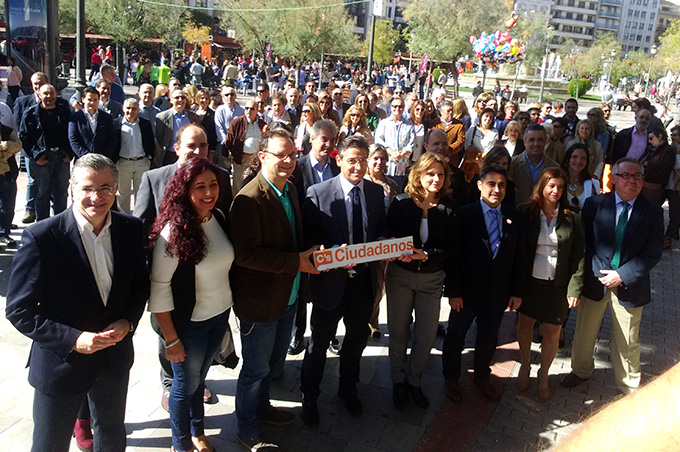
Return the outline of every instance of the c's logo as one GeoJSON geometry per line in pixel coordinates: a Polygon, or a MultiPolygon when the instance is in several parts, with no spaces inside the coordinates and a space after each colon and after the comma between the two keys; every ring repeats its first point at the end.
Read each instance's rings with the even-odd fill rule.
{"type": "Polygon", "coordinates": [[[324,265],[333,263],[333,259],[332,250],[326,250],[324,251],[315,253],[315,263],[317,267],[324,265]]]}

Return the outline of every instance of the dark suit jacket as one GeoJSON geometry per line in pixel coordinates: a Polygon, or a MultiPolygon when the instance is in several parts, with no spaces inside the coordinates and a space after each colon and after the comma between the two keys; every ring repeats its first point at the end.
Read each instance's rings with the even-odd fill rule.
{"type": "Polygon", "coordinates": [[[94,134],[92,131],[88,120],[83,109],[72,114],[69,123],[68,131],[70,144],[73,151],[79,158],[89,153],[98,153],[113,159],[116,148],[116,133],[111,115],[100,109],[97,114],[97,124],[94,134]]]}
{"type": "MultiPolygon", "coordinates": [[[[23,113],[22,121],[19,126],[19,136],[22,142],[24,151],[31,159],[38,160],[47,150],[39,112],[40,104],[35,104],[23,113]]],[[[63,155],[71,158],[76,156],[71,148],[69,141],[69,121],[71,113],[68,106],[58,102],[56,106],[58,116],[59,128],[59,135],[58,146],[63,155]]]]}
{"type": "MultiPolygon", "coordinates": [[[[165,194],[165,190],[179,167],[177,163],[150,170],[143,173],[138,193],[136,194],[133,215],[141,219],[144,225],[145,234],[147,234],[158,214],[159,209],[165,194]]],[[[229,210],[233,198],[229,174],[225,169],[221,168],[217,176],[220,192],[215,207],[219,209],[226,214],[229,210]]]]}
{"type": "Polygon", "coordinates": [[[488,234],[480,201],[461,207],[460,212],[460,231],[461,255],[458,268],[448,269],[445,287],[445,297],[463,297],[465,307],[473,308],[481,312],[490,309],[504,310],[507,306],[510,296],[522,297],[525,283],[525,249],[524,234],[521,214],[513,208],[501,205],[502,223],[501,243],[495,258],[492,254],[488,234]],[[458,273],[458,278],[453,277],[458,273]]]}
{"type": "MultiPolygon", "coordinates": [[[[308,190],[306,198],[302,208],[305,236],[308,241],[316,245],[324,245],[326,249],[338,245],[349,243],[349,234],[348,223],[343,193],[340,181],[341,174],[332,179],[318,184],[312,185],[308,190]]],[[[347,269],[335,269],[310,276],[311,302],[325,310],[332,310],[337,306],[342,298],[348,276],[347,269]]],[[[364,192],[368,220],[366,242],[371,242],[387,237],[385,206],[385,195],[382,187],[368,180],[364,180],[364,192]]],[[[373,281],[375,278],[375,261],[369,265],[373,281]]]]}
{"type": "MultiPolygon", "coordinates": [[[[649,273],[661,259],[663,248],[663,213],[660,207],[642,196],[637,196],[626,227],[618,272],[624,285],[617,288],[617,296],[621,305],[625,307],[638,307],[651,302],[649,273]]],[[[601,284],[598,279],[601,275],[600,270],[609,270],[615,237],[616,219],[615,193],[608,193],[589,197],[584,204],[582,214],[585,227],[586,248],[583,289],[583,295],[595,301],[602,300],[607,288],[601,284]]]]}
{"type": "Polygon", "coordinates": [[[123,108],[123,104],[110,99],[106,107],[101,101],[99,105],[99,109],[111,115],[114,120],[124,115],[123,108]]]}
{"type": "MultiPolygon", "coordinates": [[[[145,154],[150,160],[153,159],[155,152],[155,142],[151,124],[148,120],[138,117],[137,121],[139,124],[142,140],[142,144],[145,154]]],[[[120,117],[114,120],[115,136],[116,140],[114,153],[112,159],[115,163],[119,160],[122,140],[121,139],[123,117],[120,117]]]]}
{"type": "Polygon", "coordinates": [[[617,161],[621,158],[625,157],[630,147],[632,139],[632,134],[634,127],[627,128],[620,131],[615,136],[612,148],[612,152],[605,155],[606,163],[613,165],[617,161]]]}
{"type": "MultiPolygon", "coordinates": [[[[232,156],[235,163],[241,164],[242,160],[244,143],[248,126],[247,117],[243,115],[232,120],[226,135],[225,141],[225,145],[223,148],[223,154],[226,158],[229,152],[232,156]]],[[[263,119],[258,118],[257,123],[261,131],[266,125],[263,119]]]]}
{"type": "MultiPolygon", "coordinates": [[[[508,174],[508,178],[514,182],[515,186],[515,199],[518,206],[528,201],[534,188],[534,183],[532,179],[529,163],[526,152],[521,153],[523,154],[516,155],[512,158],[508,174]]],[[[537,181],[540,176],[542,170],[553,167],[559,167],[559,164],[549,157],[545,156],[537,181]]]]}
{"type": "MultiPolygon", "coordinates": [[[[572,208],[570,218],[561,209],[558,214],[555,230],[558,238],[556,271],[554,281],[555,287],[567,288],[567,296],[579,298],[581,294],[583,282],[583,273],[585,245],[585,240],[581,216],[577,208],[572,208]]],[[[527,278],[531,277],[541,225],[541,217],[530,218],[527,208],[523,211],[526,235],[527,278]]]]}
{"type": "MultiPolygon", "coordinates": [[[[174,141],[174,122],[173,118],[174,108],[169,109],[157,114],[156,119],[156,138],[158,145],[153,163],[154,168],[162,166],[164,157],[166,152],[175,152],[172,148],[172,144],[174,141]]],[[[191,124],[201,125],[201,119],[193,112],[187,109],[185,111],[187,114],[191,124]]]]}
{"type": "MultiPolygon", "coordinates": [[[[297,160],[297,166],[290,180],[295,184],[298,194],[301,207],[302,206],[309,187],[317,183],[314,172],[315,172],[311,165],[309,157],[310,154],[307,154],[297,160]]],[[[329,157],[331,171],[334,177],[340,173],[340,170],[336,163],[335,159],[329,157]]]]}
{"type": "MultiPolygon", "coordinates": [[[[241,189],[235,198],[229,216],[229,224],[234,248],[235,258],[230,274],[230,279],[236,315],[243,321],[254,322],[266,322],[279,320],[285,313],[299,266],[299,252],[304,249],[304,241],[302,233],[302,222],[295,187],[290,181],[287,185],[295,213],[295,232],[291,227],[282,204],[274,190],[260,172],[254,179],[241,189]]],[[[307,298],[307,279],[302,275],[299,294],[303,299],[307,298]]]]}
{"type": "Polygon", "coordinates": [[[33,340],[29,361],[29,383],[37,389],[50,394],[78,394],[89,390],[101,369],[126,375],[132,365],[134,356],[131,333],[116,345],[89,355],[71,352],[76,340],[83,331],[99,332],[113,322],[124,318],[136,326],[143,312],[149,293],[149,277],[145,260],[144,243],[141,222],[133,217],[111,211],[111,233],[114,261],[112,286],[106,307],[102,301],[71,208],[62,213],[39,222],[24,231],[22,239],[23,244],[16,253],[8,288],[6,315],[9,321],[21,332],[33,340]]]}

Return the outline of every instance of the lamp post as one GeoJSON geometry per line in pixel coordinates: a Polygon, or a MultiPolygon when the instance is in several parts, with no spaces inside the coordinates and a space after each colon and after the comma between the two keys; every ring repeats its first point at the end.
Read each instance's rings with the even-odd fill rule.
{"type": "Polygon", "coordinates": [[[649,82],[649,81],[651,77],[651,70],[654,57],[657,52],[657,48],[656,45],[652,45],[651,49],[650,50],[651,56],[648,74],[647,75],[647,80],[645,85],[644,96],[645,97],[647,97],[649,82]]]}
{"type": "MultiPolygon", "coordinates": [[[[547,35],[546,38],[546,45],[545,54],[542,62],[541,75],[541,83],[539,95],[539,102],[541,103],[543,102],[544,86],[545,84],[546,66],[548,62],[548,57],[550,49],[549,48],[549,40],[547,35]]],[[[547,32],[552,31],[552,27],[548,26],[547,28],[547,32]]]]}
{"type": "Polygon", "coordinates": [[[616,55],[616,51],[617,50],[613,49],[611,51],[611,57],[609,66],[608,77],[607,79],[608,83],[613,85],[611,80],[612,66],[613,68],[614,59],[616,55]]]}

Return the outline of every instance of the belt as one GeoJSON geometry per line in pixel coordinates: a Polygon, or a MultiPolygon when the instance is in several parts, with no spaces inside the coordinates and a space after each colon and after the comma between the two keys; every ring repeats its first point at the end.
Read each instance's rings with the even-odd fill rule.
{"type": "Polygon", "coordinates": [[[128,161],[138,161],[143,159],[147,156],[142,156],[131,158],[124,157],[120,156],[120,160],[121,159],[128,161]]]}
{"type": "Polygon", "coordinates": [[[53,147],[51,148],[47,148],[48,151],[52,152],[56,152],[60,151],[60,147],[53,147]]]}

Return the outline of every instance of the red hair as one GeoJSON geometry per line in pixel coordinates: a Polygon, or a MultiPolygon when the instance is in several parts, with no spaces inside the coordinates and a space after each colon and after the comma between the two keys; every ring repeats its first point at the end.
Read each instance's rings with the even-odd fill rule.
{"type": "Polygon", "coordinates": [[[164,198],[159,209],[159,215],[155,220],[150,232],[149,243],[149,249],[153,248],[161,232],[167,224],[170,228],[166,250],[167,256],[176,256],[179,260],[196,265],[202,261],[206,254],[207,240],[202,229],[200,220],[190,200],[189,189],[194,179],[205,171],[210,171],[214,174],[218,175],[218,168],[203,157],[197,156],[190,159],[180,166],[165,191],[164,198]]]}

